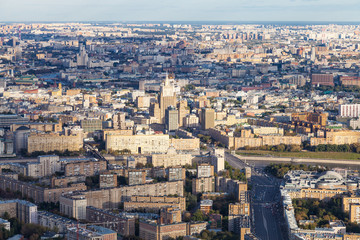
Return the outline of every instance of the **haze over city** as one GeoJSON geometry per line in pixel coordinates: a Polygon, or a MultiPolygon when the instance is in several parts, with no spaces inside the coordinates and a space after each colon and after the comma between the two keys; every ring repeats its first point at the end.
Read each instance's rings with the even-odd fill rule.
{"type": "Polygon", "coordinates": [[[351,22],[359,21],[360,3],[356,0],[345,0],[341,1],[333,0],[273,0],[269,1],[259,0],[247,1],[249,0],[226,0],[222,1],[214,0],[185,0],[181,1],[167,0],[106,0],[102,1],[90,0],[65,0],[61,1],[47,0],[2,0],[0,3],[0,21],[29,21],[31,22],[42,21],[156,21],[257,21],[261,22],[268,21],[321,21],[338,22],[342,21],[351,22]]]}

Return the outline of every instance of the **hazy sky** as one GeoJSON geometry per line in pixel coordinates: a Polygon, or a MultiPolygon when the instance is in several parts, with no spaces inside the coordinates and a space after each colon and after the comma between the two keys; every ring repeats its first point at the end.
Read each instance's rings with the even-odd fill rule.
{"type": "Polygon", "coordinates": [[[0,0],[0,21],[208,21],[210,20],[215,21],[219,20],[224,21],[360,21],[360,0],[0,0]]]}

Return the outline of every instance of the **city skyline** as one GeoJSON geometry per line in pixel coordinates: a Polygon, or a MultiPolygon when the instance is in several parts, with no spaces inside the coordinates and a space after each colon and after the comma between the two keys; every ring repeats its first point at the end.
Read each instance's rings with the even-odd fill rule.
{"type": "Polygon", "coordinates": [[[360,17],[355,18],[360,9],[360,5],[358,1],[352,0],[348,0],[340,2],[333,0],[328,1],[322,0],[278,0],[269,2],[265,1],[235,1],[231,0],[219,1],[210,1],[198,0],[194,2],[188,0],[182,1],[181,5],[174,5],[175,2],[159,0],[147,1],[143,0],[133,1],[122,1],[107,0],[100,2],[92,0],[87,1],[79,0],[72,1],[68,0],[62,1],[26,0],[19,0],[13,1],[5,0],[0,2],[0,21],[7,22],[16,22],[29,21],[33,22],[70,21],[245,21],[256,21],[260,22],[269,21],[315,21],[338,22],[355,22],[360,21],[360,17]]]}

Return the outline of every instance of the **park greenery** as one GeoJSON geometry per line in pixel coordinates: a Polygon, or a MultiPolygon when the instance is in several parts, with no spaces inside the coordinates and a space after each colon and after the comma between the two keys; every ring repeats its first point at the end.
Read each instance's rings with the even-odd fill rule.
{"type": "Polygon", "coordinates": [[[348,214],[342,211],[342,199],[338,197],[339,198],[332,198],[327,201],[320,201],[316,199],[293,199],[293,206],[295,210],[295,217],[297,221],[304,220],[309,220],[311,219],[315,222],[304,225],[300,225],[301,228],[306,229],[314,229],[317,227],[329,227],[329,221],[334,220],[341,220],[345,223],[347,232],[360,233],[360,225],[349,222],[348,214]]]}
{"type": "Polygon", "coordinates": [[[31,223],[24,224],[26,223],[21,222],[16,218],[10,216],[9,212],[5,212],[1,217],[6,220],[10,222],[10,231],[3,228],[0,229],[0,240],[7,239],[13,236],[18,234],[22,234],[25,238],[25,239],[34,240],[38,240],[46,231],[50,231],[51,230],[56,232],[59,230],[55,229],[49,229],[40,225],[31,223]]]}
{"type": "Polygon", "coordinates": [[[92,189],[99,188],[99,175],[96,175],[92,176],[87,176],[86,175],[85,184],[89,190],[92,189]]]}
{"type": "Polygon", "coordinates": [[[259,150],[268,151],[285,152],[297,152],[301,151],[301,146],[299,145],[291,145],[279,144],[281,145],[269,146],[271,145],[266,145],[258,147],[253,147],[245,146],[244,149],[247,150],[259,150]]]}
{"type": "Polygon", "coordinates": [[[215,231],[204,230],[198,235],[197,236],[198,238],[206,240],[236,240],[240,239],[240,236],[228,231],[215,232],[215,231]]]}
{"type": "Polygon", "coordinates": [[[276,163],[271,163],[271,164],[265,167],[265,171],[270,174],[278,178],[283,178],[287,172],[291,171],[292,170],[297,170],[312,171],[316,171],[321,172],[326,170],[326,168],[317,166],[313,166],[304,164],[295,165],[295,164],[286,163],[274,164],[276,163]]]}
{"type": "Polygon", "coordinates": [[[360,144],[358,143],[354,143],[356,144],[343,144],[339,145],[333,144],[322,144],[315,146],[311,147],[311,150],[317,152],[349,152],[360,153],[360,144]]]}
{"type": "Polygon", "coordinates": [[[244,173],[239,170],[241,169],[233,168],[226,160],[225,163],[225,170],[227,171],[223,171],[223,176],[227,178],[230,178],[234,180],[237,180],[245,182],[247,181],[246,177],[244,173]]]}
{"type": "Polygon", "coordinates": [[[84,149],[80,149],[80,151],[71,151],[67,150],[63,151],[56,151],[58,150],[46,152],[42,151],[35,151],[31,153],[28,153],[26,149],[21,149],[20,154],[24,157],[36,157],[44,155],[57,155],[63,157],[73,157],[82,156],[85,152],[85,150],[84,149]]]}

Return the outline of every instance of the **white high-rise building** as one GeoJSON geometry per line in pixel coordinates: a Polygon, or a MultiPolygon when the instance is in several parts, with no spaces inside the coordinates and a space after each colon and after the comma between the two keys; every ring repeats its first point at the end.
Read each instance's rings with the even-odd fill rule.
{"type": "Polygon", "coordinates": [[[355,118],[360,116],[360,104],[344,104],[339,106],[339,115],[342,117],[350,117],[355,118]]]}

